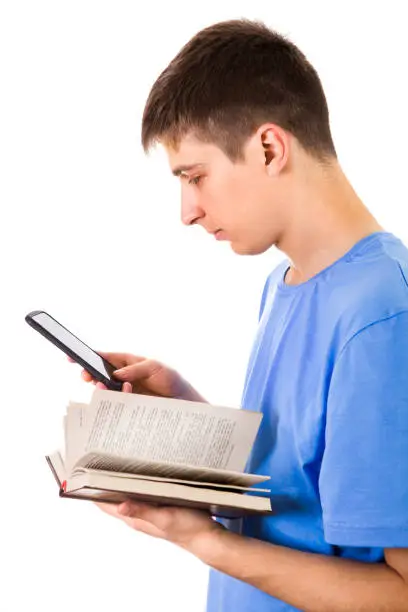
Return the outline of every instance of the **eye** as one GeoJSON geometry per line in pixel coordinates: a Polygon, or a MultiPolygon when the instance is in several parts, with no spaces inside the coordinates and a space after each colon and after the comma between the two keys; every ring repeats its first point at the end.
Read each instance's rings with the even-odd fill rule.
{"type": "Polygon", "coordinates": [[[202,176],[198,176],[193,178],[192,178],[188,180],[188,184],[191,184],[198,185],[200,181],[202,178],[202,176]]]}

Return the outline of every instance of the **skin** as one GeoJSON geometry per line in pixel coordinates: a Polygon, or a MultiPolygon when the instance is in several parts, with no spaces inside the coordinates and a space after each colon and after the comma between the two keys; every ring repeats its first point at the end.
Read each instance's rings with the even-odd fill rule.
{"type": "MultiPolygon", "coordinates": [[[[197,224],[210,233],[222,230],[218,237],[229,242],[234,252],[243,255],[257,255],[276,245],[292,262],[284,280],[290,285],[304,282],[340,258],[360,239],[382,228],[360,200],[334,158],[323,164],[304,150],[293,136],[274,124],[263,124],[245,144],[243,161],[233,163],[216,145],[202,142],[189,133],[176,147],[165,146],[171,169],[181,182],[181,219],[187,225],[197,224]]],[[[322,612],[353,611],[408,611],[408,549],[385,549],[385,563],[370,564],[302,552],[238,535],[226,530],[205,513],[182,508],[158,507],[127,501],[121,505],[96,504],[105,512],[121,520],[133,529],[169,541],[193,554],[210,566],[246,582],[304,611],[322,612]]],[[[123,391],[143,393],[201,401],[206,401],[177,372],[158,362],[142,357],[117,353],[103,353],[118,369],[116,375],[123,383],[123,391]]],[[[88,373],[83,372],[83,380],[92,380],[88,373]]]]}

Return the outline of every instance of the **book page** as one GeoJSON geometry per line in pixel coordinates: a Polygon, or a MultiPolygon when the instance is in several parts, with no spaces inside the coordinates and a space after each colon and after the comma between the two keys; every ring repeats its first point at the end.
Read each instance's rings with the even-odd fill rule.
{"type": "MultiPolygon", "coordinates": [[[[80,459],[78,464],[99,466],[97,468],[81,467],[77,466],[72,472],[72,476],[85,473],[97,473],[103,475],[107,475],[111,477],[135,480],[149,480],[172,483],[187,484],[206,488],[226,490],[234,490],[244,492],[270,493],[270,489],[266,489],[257,487],[252,487],[251,484],[255,484],[270,479],[266,476],[251,475],[226,471],[221,471],[221,478],[225,482],[219,482],[219,475],[216,479],[209,481],[203,480],[208,470],[197,468],[188,468],[184,470],[180,464],[176,466],[171,466],[172,468],[176,467],[176,471],[182,472],[183,478],[177,478],[173,476],[160,476],[157,474],[165,472],[165,468],[169,468],[169,464],[159,464],[152,462],[145,464],[148,474],[142,474],[143,466],[134,462],[126,464],[124,459],[111,461],[108,455],[99,456],[93,452],[80,459]],[[120,460],[120,466],[132,467],[137,469],[130,472],[121,472],[116,469],[120,460]],[[199,475],[192,480],[187,480],[186,475],[190,471],[193,476],[199,475]],[[240,485],[235,481],[240,479],[240,485]],[[110,469],[103,469],[105,467],[110,469]]],[[[219,470],[210,470],[211,475],[215,473],[219,474],[219,470]]]]}
{"type": "Polygon", "coordinates": [[[70,402],[67,408],[67,412],[64,421],[65,447],[65,463],[67,471],[71,471],[77,459],[83,454],[87,440],[87,433],[85,421],[85,415],[89,406],[85,404],[70,402]]]}
{"type": "Polygon", "coordinates": [[[46,456],[47,462],[52,471],[57,482],[59,487],[61,487],[61,483],[66,479],[67,474],[64,462],[60,452],[56,451],[51,454],[46,456]]]}
{"type": "Polygon", "coordinates": [[[234,471],[238,472],[243,471],[263,416],[259,413],[189,401],[115,392],[95,389],[90,406],[84,412],[84,436],[85,442],[83,452],[97,452],[141,460],[181,464],[234,471]]]}
{"type": "Polygon", "coordinates": [[[74,473],[81,473],[81,469],[114,472],[116,476],[123,477],[126,473],[150,477],[152,476],[174,481],[176,479],[210,483],[227,484],[248,487],[269,480],[270,476],[265,476],[211,468],[205,468],[180,464],[160,462],[148,460],[144,461],[136,459],[115,456],[103,453],[91,452],[81,457],[76,463],[74,473]]]}

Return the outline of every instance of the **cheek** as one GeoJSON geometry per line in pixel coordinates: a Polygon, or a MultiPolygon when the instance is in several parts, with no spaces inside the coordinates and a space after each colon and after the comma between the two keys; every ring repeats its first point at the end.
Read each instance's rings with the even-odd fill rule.
{"type": "Polygon", "coordinates": [[[224,183],[222,186],[222,192],[224,201],[229,203],[229,207],[232,207],[236,209],[245,209],[249,200],[251,200],[251,188],[247,181],[243,180],[240,176],[224,183]]]}
{"type": "Polygon", "coordinates": [[[259,195],[254,185],[248,181],[239,181],[234,184],[229,193],[230,208],[237,216],[238,223],[242,224],[244,223],[251,224],[251,220],[257,218],[259,199],[259,195]]]}
{"type": "Polygon", "coordinates": [[[239,176],[220,177],[218,180],[210,181],[206,184],[202,194],[207,214],[212,217],[221,224],[227,222],[229,227],[234,226],[243,226],[248,225],[256,212],[256,198],[254,181],[249,180],[249,176],[239,176]]]}

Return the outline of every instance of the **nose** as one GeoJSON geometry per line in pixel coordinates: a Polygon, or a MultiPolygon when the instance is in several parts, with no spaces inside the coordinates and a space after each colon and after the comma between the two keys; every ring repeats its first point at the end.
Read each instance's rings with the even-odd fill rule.
{"type": "Polygon", "coordinates": [[[181,220],[183,224],[188,226],[196,223],[205,216],[204,210],[199,206],[198,199],[197,195],[191,190],[183,186],[181,193],[181,220]]]}

